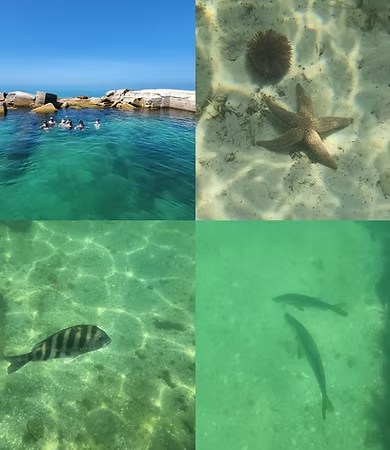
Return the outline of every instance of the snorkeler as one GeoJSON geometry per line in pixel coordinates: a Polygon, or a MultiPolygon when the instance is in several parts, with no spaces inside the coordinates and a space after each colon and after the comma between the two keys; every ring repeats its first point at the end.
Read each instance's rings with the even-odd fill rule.
{"type": "Polygon", "coordinates": [[[49,128],[48,121],[46,120],[44,120],[42,125],[40,127],[41,129],[48,130],[49,128]]]}
{"type": "Polygon", "coordinates": [[[73,124],[71,120],[69,120],[65,123],[65,127],[68,129],[73,129],[73,124]]]}
{"type": "Polygon", "coordinates": [[[62,118],[58,125],[60,127],[65,127],[66,123],[65,119],[63,118],[62,118]]]}
{"type": "Polygon", "coordinates": [[[49,121],[47,123],[49,127],[55,126],[56,124],[56,122],[53,117],[50,117],[49,121]]]}
{"type": "Polygon", "coordinates": [[[97,119],[96,120],[94,123],[95,129],[99,129],[100,127],[100,121],[101,120],[97,119]]]}
{"type": "Polygon", "coordinates": [[[80,130],[84,130],[85,126],[82,120],[80,120],[79,123],[75,128],[80,130]]]}

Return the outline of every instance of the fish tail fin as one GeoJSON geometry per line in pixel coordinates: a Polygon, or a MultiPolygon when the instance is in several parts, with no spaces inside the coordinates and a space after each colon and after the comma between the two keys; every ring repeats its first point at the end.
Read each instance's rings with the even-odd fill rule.
{"type": "Polygon", "coordinates": [[[325,421],[326,417],[326,411],[331,412],[335,411],[334,410],[333,404],[331,402],[326,393],[325,392],[322,396],[322,416],[325,421]]]}
{"type": "Polygon", "coordinates": [[[349,315],[348,314],[343,308],[344,305],[342,304],[334,304],[331,309],[336,313],[345,317],[349,315]]]}
{"type": "Polygon", "coordinates": [[[8,374],[14,373],[30,361],[30,355],[29,353],[27,354],[20,355],[14,356],[4,357],[5,361],[6,359],[10,364],[7,369],[8,374]]]}

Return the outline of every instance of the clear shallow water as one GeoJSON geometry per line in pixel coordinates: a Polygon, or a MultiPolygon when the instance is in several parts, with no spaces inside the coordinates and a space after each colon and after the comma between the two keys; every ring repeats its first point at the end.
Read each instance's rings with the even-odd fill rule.
{"type": "Polygon", "coordinates": [[[58,112],[55,116],[57,122],[67,114],[76,125],[81,118],[87,127],[83,132],[65,130],[57,127],[46,131],[39,130],[39,126],[44,117],[21,110],[10,111],[5,120],[0,121],[0,219],[194,219],[194,176],[195,122],[192,114],[179,111],[129,111],[84,109],[58,112]],[[101,127],[98,131],[92,126],[97,117],[101,120],[101,127]]]}
{"type": "Polygon", "coordinates": [[[87,323],[96,324],[110,336],[112,342],[103,349],[83,355],[76,359],[61,359],[30,363],[12,375],[7,374],[7,363],[0,360],[1,449],[138,450],[195,449],[194,432],[195,353],[194,342],[194,243],[195,227],[193,221],[48,221],[44,222],[18,222],[0,223],[0,240],[2,244],[0,282],[0,355],[19,354],[30,350],[32,346],[52,333],[73,325],[87,323]]]}

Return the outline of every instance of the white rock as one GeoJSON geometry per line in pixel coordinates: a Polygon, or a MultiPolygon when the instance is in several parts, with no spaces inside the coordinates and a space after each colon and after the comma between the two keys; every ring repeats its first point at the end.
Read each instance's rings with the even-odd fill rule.
{"type": "Polygon", "coordinates": [[[149,89],[151,90],[130,91],[126,92],[121,101],[128,103],[141,104],[145,107],[172,108],[196,112],[195,111],[195,91],[163,89],[149,89]]]}
{"type": "Polygon", "coordinates": [[[6,104],[12,106],[18,106],[27,107],[32,105],[34,101],[34,96],[33,94],[21,91],[19,91],[9,92],[6,98],[6,104]]]}

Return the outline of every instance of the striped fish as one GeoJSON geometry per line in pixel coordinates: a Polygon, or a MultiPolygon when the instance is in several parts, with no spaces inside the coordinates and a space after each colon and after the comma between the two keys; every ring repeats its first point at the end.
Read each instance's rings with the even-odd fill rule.
{"type": "Polygon", "coordinates": [[[11,363],[7,369],[9,374],[15,372],[29,362],[43,361],[48,359],[66,357],[76,357],[82,354],[102,348],[108,345],[112,339],[102,330],[94,325],[76,325],[60,331],[48,337],[35,345],[29,353],[13,356],[5,356],[1,358],[11,363]]]}

